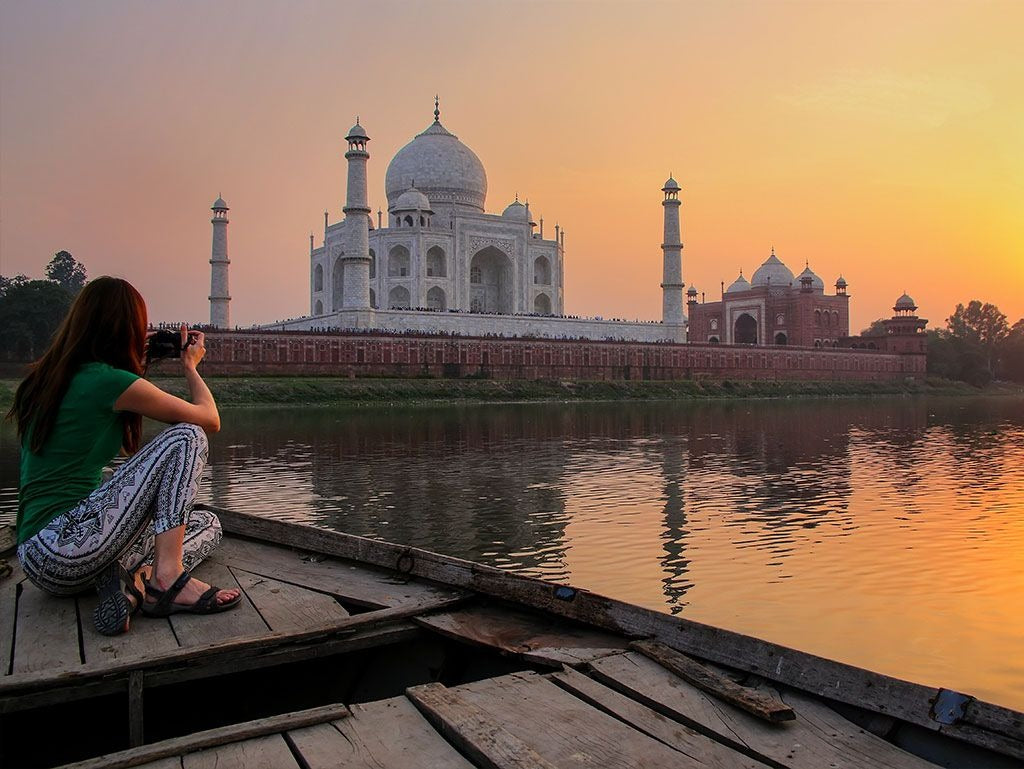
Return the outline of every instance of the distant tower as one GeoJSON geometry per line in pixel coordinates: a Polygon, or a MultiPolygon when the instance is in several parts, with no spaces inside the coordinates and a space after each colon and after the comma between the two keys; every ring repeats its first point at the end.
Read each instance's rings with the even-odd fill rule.
{"type": "Polygon", "coordinates": [[[666,194],[663,201],[664,213],[663,270],[663,280],[661,286],[663,290],[663,323],[667,324],[680,325],[684,324],[683,303],[683,288],[681,262],[681,250],[679,211],[681,202],[678,198],[680,185],[670,176],[662,190],[666,194]]]}
{"type": "Polygon", "coordinates": [[[227,215],[229,208],[224,200],[219,196],[212,206],[213,216],[211,222],[213,226],[211,266],[210,317],[210,324],[217,328],[230,329],[230,301],[228,273],[229,265],[227,242],[227,226],[229,222],[227,215]]]}
{"type": "Polygon", "coordinates": [[[370,209],[367,202],[367,163],[369,156],[365,146],[369,138],[357,119],[356,124],[351,128],[347,137],[348,149],[345,155],[348,162],[347,197],[343,211],[345,215],[345,246],[341,261],[343,271],[342,282],[342,310],[357,309],[362,310],[370,308],[370,293],[369,276],[371,259],[369,253],[370,209]]]}

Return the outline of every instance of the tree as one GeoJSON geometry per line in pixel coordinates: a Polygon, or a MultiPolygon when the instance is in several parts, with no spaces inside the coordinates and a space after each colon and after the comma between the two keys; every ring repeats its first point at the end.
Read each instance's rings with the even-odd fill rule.
{"type": "Polygon", "coordinates": [[[958,339],[975,342],[984,352],[987,367],[991,375],[997,374],[995,369],[996,349],[1000,342],[1008,336],[1009,332],[1006,316],[993,304],[972,300],[966,307],[962,304],[957,305],[954,312],[947,320],[947,328],[950,334],[958,339]]]}
{"type": "Polygon", "coordinates": [[[44,351],[57,327],[69,309],[72,299],[71,294],[54,280],[26,280],[23,275],[12,279],[0,278],[0,328],[5,330],[0,336],[0,359],[8,361],[31,361],[39,357],[44,351]]]}
{"type": "Polygon", "coordinates": [[[61,286],[73,297],[77,295],[85,284],[87,275],[85,267],[79,262],[66,250],[62,250],[56,253],[45,269],[46,277],[61,286]]]}
{"type": "Polygon", "coordinates": [[[1000,376],[1012,381],[1024,383],[1024,317],[1014,324],[1007,335],[998,345],[998,352],[1000,376]]]}
{"type": "Polygon", "coordinates": [[[882,336],[886,335],[885,319],[875,319],[868,327],[861,331],[860,336],[882,336]]]}

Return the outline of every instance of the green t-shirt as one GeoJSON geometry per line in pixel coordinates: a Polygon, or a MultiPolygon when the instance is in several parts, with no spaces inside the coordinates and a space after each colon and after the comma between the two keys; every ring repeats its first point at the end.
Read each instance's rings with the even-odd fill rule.
{"type": "Polygon", "coordinates": [[[135,374],[103,363],[94,362],[85,364],[74,374],[61,404],[52,432],[39,453],[28,450],[28,430],[21,448],[19,502],[17,520],[18,544],[34,535],[57,516],[71,509],[100,485],[103,469],[120,450],[123,440],[123,416],[114,410],[114,402],[139,377],[135,374]]]}

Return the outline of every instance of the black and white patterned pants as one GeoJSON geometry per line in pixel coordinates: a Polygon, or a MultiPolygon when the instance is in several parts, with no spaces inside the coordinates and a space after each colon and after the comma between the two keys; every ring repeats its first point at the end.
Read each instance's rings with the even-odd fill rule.
{"type": "Polygon", "coordinates": [[[129,571],[153,559],[154,535],[185,525],[183,563],[186,569],[192,570],[217,547],[222,535],[220,522],[212,512],[191,509],[208,455],[208,441],[202,429],[191,424],[176,424],[165,429],[123,464],[109,479],[71,510],[58,516],[39,532],[18,546],[18,555],[27,576],[39,588],[56,595],[72,595],[89,588],[105,567],[118,559],[129,571]]]}

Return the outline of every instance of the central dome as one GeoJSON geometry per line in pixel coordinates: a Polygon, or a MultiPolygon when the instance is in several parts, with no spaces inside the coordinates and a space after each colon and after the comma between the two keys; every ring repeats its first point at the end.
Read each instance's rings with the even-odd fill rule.
{"type": "Polygon", "coordinates": [[[442,126],[438,119],[433,124],[398,151],[391,161],[386,171],[385,186],[389,206],[393,206],[399,196],[413,185],[428,197],[432,204],[450,204],[483,212],[487,188],[486,174],[483,165],[475,153],[442,126]]]}
{"type": "Polygon", "coordinates": [[[789,288],[794,278],[793,273],[776,256],[773,248],[770,256],[753,274],[751,282],[753,286],[769,286],[773,288],[789,288]]]}

